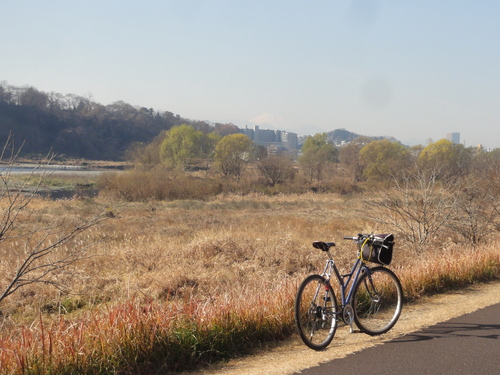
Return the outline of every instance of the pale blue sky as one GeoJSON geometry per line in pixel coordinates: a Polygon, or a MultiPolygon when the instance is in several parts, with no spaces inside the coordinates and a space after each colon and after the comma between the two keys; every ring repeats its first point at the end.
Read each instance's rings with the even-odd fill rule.
{"type": "Polygon", "coordinates": [[[500,147],[500,1],[422,0],[364,0],[326,1],[318,0],[120,0],[42,0],[0,0],[0,80],[16,86],[31,85],[43,91],[92,96],[95,101],[106,104],[121,100],[133,104],[176,113],[186,118],[216,122],[233,122],[240,126],[257,117],[282,118],[281,129],[294,131],[306,127],[313,133],[343,128],[363,135],[391,135],[408,144],[415,140],[424,144],[429,138],[436,141],[450,132],[460,132],[467,146],[481,143],[487,147],[500,147]]]}

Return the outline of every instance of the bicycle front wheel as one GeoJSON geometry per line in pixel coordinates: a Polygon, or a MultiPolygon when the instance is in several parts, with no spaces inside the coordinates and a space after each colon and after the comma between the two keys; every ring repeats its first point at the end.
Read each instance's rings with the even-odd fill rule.
{"type": "Polygon", "coordinates": [[[334,293],[329,283],[325,278],[319,275],[311,275],[304,280],[299,287],[296,298],[294,311],[297,329],[302,340],[310,348],[316,350],[321,350],[328,346],[334,337],[337,325],[337,305],[334,293]]]}
{"type": "Polygon", "coordinates": [[[390,270],[384,267],[375,267],[364,272],[359,279],[354,292],[353,299],[354,319],[356,324],[361,331],[370,335],[376,335],[384,333],[390,330],[396,323],[401,313],[403,296],[402,289],[400,282],[396,275],[390,270]]]}

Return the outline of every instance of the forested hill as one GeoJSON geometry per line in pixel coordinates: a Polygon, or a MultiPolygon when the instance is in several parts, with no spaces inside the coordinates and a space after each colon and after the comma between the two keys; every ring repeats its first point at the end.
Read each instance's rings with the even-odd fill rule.
{"type": "MultiPolygon", "coordinates": [[[[103,105],[95,102],[90,98],[72,94],[46,93],[30,86],[16,87],[0,81],[0,147],[12,133],[17,145],[24,143],[21,156],[44,156],[51,152],[62,157],[96,160],[122,160],[126,152],[133,143],[149,143],[162,132],[176,125],[189,124],[205,133],[214,131],[224,136],[241,130],[233,124],[215,124],[187,119],[168,111],[159,112],[149,108],[134,106],[121,101],[108,105],[103,105]]],[[[333,143],[338,144],[361,138],[357,135],[342,128],[328,133],[328,137],[333,143]]],[[[365,137],[368,141],[389,137],[365,137]]]]}
{"type": "Polygon", "coordinates": [[[343,142],[348,143],[356,140],[361,141],[367,142],[377,140],[381,140],[386,139],[392,141],[398,141],[394,137],[384,136],[367,136],[361,135],[348,131],[344,129],[337,129],[327,133],[329,140],[335,144],[339,144],[343,142]]]}
{"type": "Polygon", "coordinates": [[[70,94],[46,93],[31,87],[15,87],[0,83],[0,142],[4,142],[11,132],[14,136],[17,144],[25,143],[22,149],[22,155],[45,155],[50,151],[67,157],[100,160],[121,160],[133,142],[149,142],[162,131],[184,123],[190,124],[203,131],[217,131],[223,135],[237,131],[237,126],[230,124],[210,124],[183,118],[170,112],[158,112],[152,109],[134,106],[120,101],[109,105],[101,105],[88,98],[70,94]]]}

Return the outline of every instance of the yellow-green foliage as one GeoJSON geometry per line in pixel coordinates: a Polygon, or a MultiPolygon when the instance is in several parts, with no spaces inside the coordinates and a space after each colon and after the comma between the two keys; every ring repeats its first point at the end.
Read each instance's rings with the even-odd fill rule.
{"type": "Polygon", "coordinates": [[[466,148],[460,144],[455,144],[445,139],[442,139],[438,141],[430,144],[423,149],[418,158],[418,163],[421,168],[429,170],[441,170],[441,175],[455,175],[466,174],[472,161],[472,149],[466,148]]]}
{"type": "Polygon", "coordinates": [[[229,134],[220,140],[215,147],[215,152],[214,156],[216,164],[224,176],[234,176],[240,179],[245,162],[249,161],[252,157],[251,153],[254,145],[248,136],[241,134],[229,134]]]}
{"type": "Polygon", "coordinates": [[[363,167],[363,175],[366,179],[381,180],[387,180],[389,176],[398,176],[410,166],[410,154],[408,148],[398,142],[392,142],[388,140],[381,140],[379,141],[373,141],[364,146],[359,152],[359,156],[360,162],[363,167]]]}
{"type": "Polygon", "coordinates": [[[208,157],[213,151],[219,137],[213,133],[207,135],[190,125],[184,124],[179,126],[175,126],[167,131],[164,139],[161,144],[159,149],[161,161],[170,168],[180,167],[185,170],[195,159],[208,157]]]}

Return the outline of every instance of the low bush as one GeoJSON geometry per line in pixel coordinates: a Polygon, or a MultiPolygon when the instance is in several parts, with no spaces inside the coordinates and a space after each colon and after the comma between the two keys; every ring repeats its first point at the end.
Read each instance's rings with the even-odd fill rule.
{"type": "Polygon", "coordinates": [[[214,196],[222,192],[222,186],[218,181],[211,179],[202,179],[174,171],[170,171],[161,167],[157,167],[149,170],[134,169],[118,173],[112,172],[102,174],[98,182],[98,186],[103,196],[109,196],[131,202],[136,201],[141,202],[155,200],[204,199],[214,196]]]}

